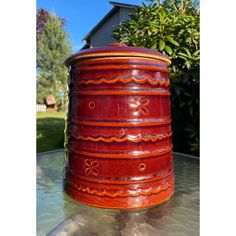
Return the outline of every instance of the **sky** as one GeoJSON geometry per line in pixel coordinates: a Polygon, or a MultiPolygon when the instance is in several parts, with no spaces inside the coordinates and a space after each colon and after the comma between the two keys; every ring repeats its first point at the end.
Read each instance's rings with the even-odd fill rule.
{"type": "MultiPolygon", "coordinates": [[[[82,40],[91,29],[111,10],[113,6],[109,2],[109,0],[37,0],[36,5],[37,3],[37,9],[42,8],[46,9],[50,12],[51,11],[55,11],[56,15],[67,20],[66,29],[73,47],[73,52],[78,51],[84,44],[82,40]]],[[[142,0],[114,0],[114,2],[118,2],[138,5],[142,5],[142,0]]]]}

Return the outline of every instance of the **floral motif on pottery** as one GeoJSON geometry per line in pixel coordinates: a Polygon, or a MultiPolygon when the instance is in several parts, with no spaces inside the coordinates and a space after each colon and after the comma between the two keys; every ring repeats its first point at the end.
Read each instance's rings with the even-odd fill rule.
{"type": "Polygon", "coordinates": [[[133,115],[137,116],[138,115],[142,114],[144,115],[148,115],[149,113],[149,109],[146,107],[149,103],[149,99],[145,98],[140,98],[138,97],[133,100],[133,101],[129,103],[130,107],[133,108],[133,115]]]}
{"type": "Polygon", "coordinates": [[[97,168],[98,166],[98,162],[96,161],[92,161],[88,159],[86,159],[85,162],[84,166],[85,172],[85,173],[89,175],[93,175],[97,176],[99,172],[97,168]]]}

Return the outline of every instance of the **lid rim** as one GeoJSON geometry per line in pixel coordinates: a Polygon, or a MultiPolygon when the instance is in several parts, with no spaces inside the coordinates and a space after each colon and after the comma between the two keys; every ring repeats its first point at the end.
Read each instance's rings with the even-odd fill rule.
{"type": "Polygon", "coordinates": [[[66,66],[70,66],[71,63],[80,61],[81,60],[95,58],[102,58],[111,57],[111,56],[115,58],[118,57],[125,57],[142,58],[146,59],[145,58],[149,59],[160,60],[166,63],[168,67],[171,63],[171,61],[169,58],[162,56],[152,56],[154,55],[136,53],[125,54],[119,53],[121,54],[115,53],[115,54],[111,52],[111,53],[100,54],[100,53],[93,54],[83,55],[78,55],[70,56],[67,60],[66,58],[65,64],[66,66]]]}
{"type": "Polygon", "coordinates": [[[159,52],[155,51],[151,49],[136,47],[118,46],[113,44],[113,46],[111,45],[106,46],[102,47],[97,47],[80,51],[77,53],[73,54],[66,59],[65,61],[65,65],[68,66],[72,63],[78,61],[83,60],[87,58],[92,58],[119,57],[130,57],[149,58],[156,60],[160,60],[164,62],[169,66],[171,64],[171,60],[165,55],[159,52]]]}

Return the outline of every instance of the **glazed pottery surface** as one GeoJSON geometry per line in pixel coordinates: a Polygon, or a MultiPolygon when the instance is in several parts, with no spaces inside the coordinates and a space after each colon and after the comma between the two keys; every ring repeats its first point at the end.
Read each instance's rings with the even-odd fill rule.
{"type": "Polygon", "coordinates": [[[117,209],[133,209],[144,208],[162,203],[170,198],[174,191],[174,179],[172,150],[170,106],[170,84],[167,67],[170,63],[169,59],[160,53],[148,49],[131,47],[121,44],[115,43],[105,47],[83,50],[67,59],[66,64],[69,68],[70,75],[69,86],[69,97],[66,136],[66,148],[64,188],[67,194],[77,201],[92,206],[117,209]]]}

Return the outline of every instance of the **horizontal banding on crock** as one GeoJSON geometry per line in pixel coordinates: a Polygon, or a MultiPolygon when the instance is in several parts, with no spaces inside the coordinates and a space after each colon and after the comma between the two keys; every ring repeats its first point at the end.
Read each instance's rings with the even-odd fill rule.
{"type": "Polygon", "coordinates": [[[92,206],[107,207],[117,209],[133,209],[146,207],[161,203],[172,196],[174,189],[173,161],[170,155],[172,151],[170,105],[169,94],[170,84],[167,66],[170,62],[168,58],[157,52],[145,49],[113,46],[89,49],[71,56],[66,62],[70,67],[69,96],[69,109],[67,123],[67,135],[68,167],[66,168],[65,189],[68,194],[78,201],[92,206]]]}
{"type": "Polygon", "coordinates": [[[168,153],[172,151],[172,144],[171,146],[160,148],[156,150],[148,151],[135,151],[127,153],[109,153],[93,152],[74,150],[73,148],[69,147],[66,148],[67,151],[80,155],[88,156],[92,157],[96,157],[110,159],[116,158],[119,159],[133,159],[137,158],[137,159],[141,158],[145,158],[162,155],[163,154],[168,153]]]}

